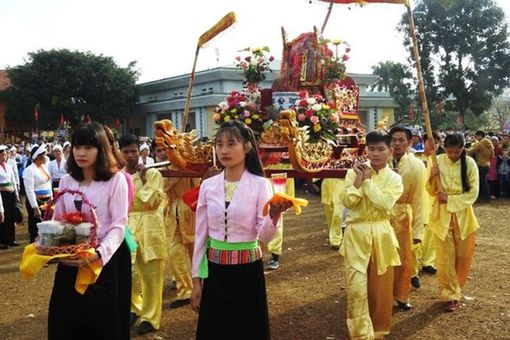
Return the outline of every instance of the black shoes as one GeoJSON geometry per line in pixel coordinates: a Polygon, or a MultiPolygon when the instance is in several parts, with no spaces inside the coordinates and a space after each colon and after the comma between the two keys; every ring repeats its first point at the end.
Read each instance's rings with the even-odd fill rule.
{"type": "Polygon", "coordinates": [[[142,321],[138,326],[136,330],[139,335],[143,335],[156,330],[148,321],[142,321]]]}
{"type": "Polygon", "coordinates": [[[412,307],[412,305],[408,302],[404,303],[399,301],[395,299],[396,304],[396,308],[397,307],[404,311],[410,310],[412,307]]]}
{"type": "Polygon", "coordinates": [[[339,251],[340,247],[339,245],[331,245],[331,249],[335,251],[339,251]]]}
{"type": "Polygon", "coordinates": [[[7,245],[10,247],[15,247],[19,246],[19,244],[15,242],[12,243],[7,245]]]}
{"type": "Polygon", "coordinates": [[[421,284],[421,281],[419,277],[417,276],[411,278],[411,285],[415,288],[417,289],[420,288],[421,284]]]}
{"type": "Polygon", "coordinates": [[[191,304],[190,303],[190,299],[188,298],[189,299],[177,300],[176,300],[170,304],[170,308],[178,308],[187,305],[191,304]]]}
{"type": "Polygon", "coordinates": [[[9,248],[8,247],[6,244],[0,244],[0,250],[4,250],[9,248]]]}
{"type": "Polygon", "coordinates": [[[424,266],[422,269],[422,271],[430,274],[436,274],[437,270],[435,267],[431,266],[424,266]]]}

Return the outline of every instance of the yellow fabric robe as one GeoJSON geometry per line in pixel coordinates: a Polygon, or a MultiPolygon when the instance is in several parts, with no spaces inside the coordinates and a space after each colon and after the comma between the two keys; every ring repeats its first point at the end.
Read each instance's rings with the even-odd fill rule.
{"type": "Polygon", "coordinates": [[[422,241],[423,237],[425,204],[424,199],[426,193],[424,184],[426,176],[426,169],[422,161],[417,158],[411,153],[407,153],[400,158],[398,165],[398,171],[402,178],[404,188],[404,192],[395,205],[391,214],[390,222],[394,230],[399,243],[399,253],[401,261],[401,266],[395,268],[394,285],[394,295],[397,300],[401,302],[408,302],[411,289],[410,281],[413,273],[413,238],[422,241]]]}
{"type": "Polygon", "coordinates": [[[331,246],[340,246],[342,239],[342,212],[344,208],[340,196],[345,187],[345,179],[326,178],[322,180],[321,191],[321,202],[324,206],[325,214],[329,232],[329,241],[331,246]]]}
{"type": "Polygon", "coordinates": [[[356,189],[353,184],[357,176],[351,168],[348,172],[345,181],[345,189],[341,194],[341,201],[348,210],[346,222],[347,228],[340,251],[345,260],[345,264],[347,275],[347,324],[351,339],[371,339],[390,333],[391,323],[393,292],[393,266],[401,265],[397,250],[398,242],[389,221],[391,211],[394,205],[403,193],[403,186],[401,177],[387,166],[376,173],[372,168],[372,178],[364,180],[361,186],[356,189]]]}
{"type": "Polygon", "coordinates": [[[146,173],[146,184],[143,183],[138,172],[132,175],[135,191],[132,210],[129,214],[128,225],[138,245],[136,252],[132,254],[133,267],[132,280],[131,311],[139,316],[141,321],[150,322],[154,328],[159,329],[162,310],[162,297],[164,280],[163,276],[164,260],[167,255],[167,242],[161,207],[165,198],[162,188],[162,175],[157,169],[148,169],[146,173]]]}
{"type": "MultiPolygon", "coordinates": [[[[479,187],[479,177],[476,162],[470,157],[466,157],[467,175],[471,190],[463,192],[461,177],[461,161],[453,162],[445,154],[437,156],[441,182],[444,192],[448,194],[447,204],[439,204],[437,197],[434,198],[432,213],[429,223],[429,227],[434,234],[434,244],[436,252],[437,277],[441,300],[446,301],[461,300],[461,289],[467,281],[474,253],[476,229],[480,228],[474,212],[473,205],[477,198],[479,187]]],[[[432,195],[437,192],[436,182],[430,179],[427,183],[427,189],[432,195]]]]}
{"type": "Polygon", "coordinates": [[[169,258],[168,263],[171,273],[175,278],[177,290],[176,293],[176,300],[184,300],[190,298],[193,285],[191,275],[191,265],[190,250],[192,251],[195,233],[195,213],[181,199],[183,194],[200,184],[200,178],[164,178],[164,189],[168,199],[165,211],[165,223],[167,228],[168,240],[169,244],[168,249],[169,258]]]}

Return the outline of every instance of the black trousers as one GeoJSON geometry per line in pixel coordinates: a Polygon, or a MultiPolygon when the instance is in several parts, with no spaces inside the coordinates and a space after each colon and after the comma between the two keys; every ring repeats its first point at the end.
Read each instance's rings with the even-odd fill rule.
{"type": "Polygon", "coordinates": [[[479,192],[478,199],[484,201],[486,201],[490,199],[488,180],[487,179],[489,171],[489,167],[487,166],[478,166],[479,172],[479,192]]]}
{"type": "Polygon", "coordinates": [[[14,192],[1,191],[0,193],[4,208],[4,222],[0,224],[0,244],[11,245],[15,242],[15,231],[14,212],[16,201],[16,197],[14,192]]]}
{"type": "Polygon", "coordinates": [[[131,279],[131,260],[128,248],[124,241],[108,263],[104,266],[98,279],[95,284],[89,286],[83,296],[74,289],[78,268],[58,265],[49,306],[48,327],[48,340],[67,340],[71,339],[82,340],[119,340],[130,339],[130,327],[131,279]]]}
{"type": "MultiPolygon", "coordinates": [[[[27,198],[26,202],[26,206],[28,214],[28,228],[30,244],[31,243],[35,242],[35,240],[38,234],[37,223],[41,222],[44,217],[46,211],[42,210],[41,211],[41,218],[36,218],[34,215],[33,209],[30,204],[29,200],[27,198]]],[[[38,199],[37,198],[37,203],[40,205],[49,200],[49,198],[42,201],[38,199]]]]}

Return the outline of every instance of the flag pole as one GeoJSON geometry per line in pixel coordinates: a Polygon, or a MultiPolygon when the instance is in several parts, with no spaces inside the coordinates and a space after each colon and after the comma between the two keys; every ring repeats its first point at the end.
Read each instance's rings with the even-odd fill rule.
{"type": "MultiPolygon", "coordinates": [[[[426,96],[421,65],[417,41],[416,31],[412,11],[409,3],[407,1],[406,5],[409,25],[409,30],[413,45],[412,47],[413,55],[415,62],[418,80],[418,87],[422,110],[423,117],[425,122],[425,126],[427,135],[431,142],[433,146],[431,156],[433,166],[437,166],[437,158],[435,142],[433,136],[433,132],[431,124],[430,115],[426,96]]],[[[436,177],[436,184],[439,192],[444,192],[439,177],[436,177]]]]}
{"type": "Polygon", "coordinates": [[[185,132],[186,126],[188,121],[190,105],[191,98],[194,80],[195,78],[195,71],[198,57],[200,49],[200,45],[198,43],[197,45],[194,60],[194,61],[191,73],[188,87],[188,91],[185,103],[185,107],[183,115],[182,128],[181,132],[185,132]]]}
{"type": "Polygon", "coordinates": [[[182,132],[185,132],[186,126],[188,121],[190,105],[191,98],[193,85],[195,76],[195,70],[198,57],[199,53],[201,47],[220,33],[225,30],[229,27],[236,21],[236,17],[234,12],[230,12],[226,15],[212,27],[207,31],[200,36],[198,42],[195,53],[195,57],[191,73],[190,78],[183,116],[182,127],[182,132]]]}

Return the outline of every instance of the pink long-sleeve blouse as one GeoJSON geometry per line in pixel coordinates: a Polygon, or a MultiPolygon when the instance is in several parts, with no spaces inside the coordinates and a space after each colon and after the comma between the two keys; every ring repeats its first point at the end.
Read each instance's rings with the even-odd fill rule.
{"type": "Polygon", "coordinates": [[[274,238],[278,226],[274,224],[269,215],[262,217],[262,211],[264,206],[273,194],[270,183],[267,179],[245,171],[241,177],[239,184],[227,209],[225,207],[225,187],[224,172],[206,180],[201,184],[196,213],[196,220],[195,241],[192,268],[192,277],[198,277],[200,263],[206,251],[208,237],[219,241],[236,242],[248,242],[260,240],[266,244],[274,238]]]}
{"type": "MultiPolygon", "coordinates": [[[[96,213],[99,225],[97,233],[99,246],[97,247],[104,265],[108,262],[120,246],[124,239],[125,228],[128,218],[128,186],[125,175],[119,171],[109,181],[93,181],[88,187],[80,188],[79,182],[69,175],[66,175],[61,178],[59,185],[59,192],[65,189],[78,190],[84,192],[88,199],[96,208],[96,213]]],[[[72,194],[66,194],[56,203],[54,215],[56,219],[60,219],[63,214],[77,211],[74,201],[76,196],[72,194]]],[[[89,207],[84,204],[82,206],[82,212],[88,215],[90,211],[89,207]]]]}

